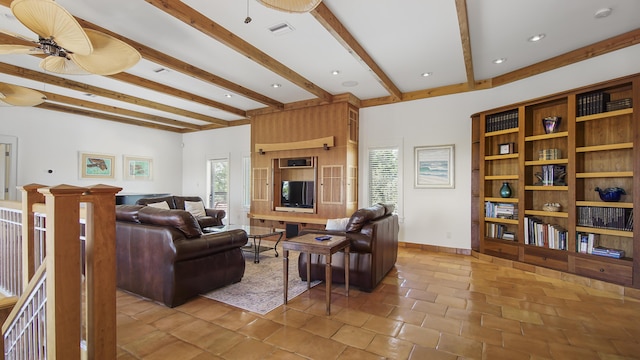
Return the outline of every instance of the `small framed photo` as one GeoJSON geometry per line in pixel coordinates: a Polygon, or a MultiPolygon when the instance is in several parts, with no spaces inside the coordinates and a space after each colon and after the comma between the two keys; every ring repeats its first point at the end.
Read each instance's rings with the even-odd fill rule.
{"type": "Polygon", "coordinates": [[[123,163],[124,163],[124,180],[151,180],[153,172],[153,161],[151,158],[134,156],[125,155],[123,163]]]}
{"type": "Polygon", "coordinates": [[[85,179],[115,179],[115,174],[114,168],[115,164],[115,156],[111,155],[80,152],[79,155],[79,162],[80,178],[85,179]]]}
{"type": "Polygon", "coordinates": [[[515,144],[512,142],[508,142],[510,143],[504,143],[499,145],[499,154],[502,155],[506,154],[510,154],[514,153],[515,144]]]}
{"type": "Polygon", "coordinates": [[[414,188],[454,188],[454,145],[442,145],[440,146],[422,146],[414,148],[415,168],[414,188]]]}

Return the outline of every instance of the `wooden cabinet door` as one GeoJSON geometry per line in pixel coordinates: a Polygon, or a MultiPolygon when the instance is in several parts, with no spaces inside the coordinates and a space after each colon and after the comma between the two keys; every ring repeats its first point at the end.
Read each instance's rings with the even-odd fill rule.
{"type": "Polygon", "coordinates": [[[343,204],[343,187],[344,182],[343,177],[343,166],[340,165],[321,166],[321,193],[320,195],[321,203],[326,204],[343,204]]]}
{"type": "Polygon", "coordinates": [[[269,201],[269,193],[268,178],[269,168],[252,168],[252,201],[269,201]]]}

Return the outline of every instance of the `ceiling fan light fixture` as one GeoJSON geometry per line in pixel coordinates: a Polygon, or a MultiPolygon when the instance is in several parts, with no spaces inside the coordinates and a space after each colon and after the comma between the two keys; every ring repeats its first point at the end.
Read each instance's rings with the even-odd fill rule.
{"type": "Polygon", "coordinates": [[[537,42],[541,40],[547,36],[543,33],[542,33],[540,34],[539,34],[532,36],[527,40],[530,42],[537,42]]]}
{"type": "Polygon", "coordinates": [[[320,4],[321,0],[257,0],[262,4],[267,7],[280,11],[288,12],[293,13],[305,13],[310,11],[316,8],[320,4]]]}
{"type": "Polygon", "coordinates": [[[495,64],[501,64],[505,62],[506,62],[507,59],[505,58],[496,58],[498,59],[494,59],[493,62],[495,64]]]}
{"type": "Polygon", "coordinates": [[[612,13],[612,9],[610,8],[600,8],[602,9],[598,9],[594,14],[595,19],[599,19],[607,17],[612,13]]]}

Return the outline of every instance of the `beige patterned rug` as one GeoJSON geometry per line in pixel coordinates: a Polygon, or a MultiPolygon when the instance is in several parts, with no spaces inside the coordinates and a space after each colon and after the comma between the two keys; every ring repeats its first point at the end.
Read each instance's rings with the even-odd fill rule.
{"type": "MultiPolygon", "coordinates": [[[[241,281],[202,295],[202,296],[259,314],[264,315],[283,304],[283,261],[281,248],[279,250],[280,256],[276,258],[273,250],[267,251],[260,254],[260,263],[256,264],[253,262],[254,254],[249,252],[244,252],[246,266],[244,275],[241,281]]],[[[307,290],[307,282],[300,279],[297,268],[299,252],[290,251],[289,258],[289,276],[288,299],[290,300],[307,290]]],[[[321,281],[313,281],[310,286],[316,286],[321,281]]]]}

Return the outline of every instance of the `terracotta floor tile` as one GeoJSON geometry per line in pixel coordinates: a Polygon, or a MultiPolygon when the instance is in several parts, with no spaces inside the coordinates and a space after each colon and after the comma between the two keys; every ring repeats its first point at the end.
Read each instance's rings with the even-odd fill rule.
{"type": "Polygon", "coordinates": [[[422,301],[418,300],[415,304],[413,309],[417,311],[423,312],[427,314],[442,316],[443,317],[446,313],[448,306],[443,304],[437,304],[432,302],[426,301],[422,301]]]}
{"type": "Polygon", "coordinates": [[[397,336],[397,338],[408,341],[420,346],[427,347],[435,348],[438,343],[440,336],[440,332],[436,330],[425,328],[418,326],[410,324],[405,324],[400,330],[397,336]]]}
{"type": "Polygon", "coordinates": [[[267,343],[292,352],[297,352],[299,348],[306,346],[314,337],[314,335],[308,332],[296,328],[284,327],[275,332],[263,341],[267,343]]]}
{"type": "Polygon", "coordinates": [[[311,359],[335,359],[346,349],[346,345],[337,341],[318,336],[314,336],[311,340],[297,350],[296,353],[310,358],[311,359]]]}
{"type": "Polygon", "coordinates": [[[349,347],[343,351],[337,359],[338,360],[384,360],[384,357],[362,350],[349,347]]]}
{"type": "Polygon", "coordinates": [[[275,351],[270,354],[264,357],[263,360],[306,360],[306,358],[294,353],[282,350],[283,349],[276,349],[275,351]]]}
{"type": "Polygon", "coordinates": [[[192,342],[203,336],[205,336],[219,330],[219,326],[203,320],[198,319],[194,319],[192,322],[186,323],[181,326],[171,330],[170,334],[183,341],[192,342]]]}
{"type": "Polygon", "coordinates": [[[438,295],[438,293],[431,292],[423,290],[418,289],[414,289],[412,288],[407,292],[406,296],[410,298],[418,300],[422,300],[430,302],[434,302],[438,295]]]}
{"type": "Polygon", "coordinates": [[[314,315],[309,314],[293,309],[287,309],[286,311],[279,313],[273,315],[268,318],[276,322],[284,325],[288,327],[293,327],[298,328],[304,325],[309,319],[313,318],[314,315]]]}
{"type": "Polygon", "coordinates": [[[443,351],[472,359],[480,359],[482,356],[482,348],[483,350],[482,342],[476,340],[464,338],[464,337],[443,333],[437,346],[437,349],[443,351]]]}
{"type": "Polygon", "coordinates": [[[284,325],[280,324],[268,319],[258,318],[253,321],[247,324],[238,330],[238,332],[247,336],[260,340],[264,340],[264,339],[283,327],[284,325]]]}
{"type": "Polygon", "coordinates": [[[242,327],[256,319],[256,315],[246,311],[234,310],[216,319],[212,320],[212,322],[221,326],[227,328],[231,330],[237,330],[242,327]]]}
{"type": "Polygon", "coordinates": [[[159,348],[154,352],[144,357],[145,360],[172,360],[174,359],[189,360],[203,353],[203,350],[196,347],[188,343],[181,341],[176,341],[164,346],[159,348]]]}
{"type": "Polygon", "coordinates": [[[438,316],[430,315],[430,314],[426,316],[425,320],[421,326],[425,328],[428,328],[447,333],[452,334],[459,335],[461,330],[462,321],[457,319],[451,319],[438,316]]]}
{"type": "Polygon", "coordinates": [[[467,305],[467,300],[465,299],[455,298],[457,297],[446,295],[438,295],[435,301],[435,303],[437,303],[461,309],[465,309],[467,305]]]}
{"type": "Polygon", "coordinates": [[[337,341],[349,346],[360,349],[364,349],[370,344],[374,337],[375,337],[376,333],[372,331],[349,325],[343,325],[332,337],[333,340],[337,341]]]}
{"type": "Polygon", "coordinates": [[[390,359],[408,359],[408,358],[414,345],[411,342],[379,334],[374,337],[371,343],[366,349],[366,350],[390,359]]]}
{"type": "Polygon", "coordinates": [[[364,329],[370,330],[380,334],[391,336],[396,336],[398,332],[402,326],[402,321],[376,316],[373,316],[367,320],[367,322],[361,327],[364,329]]]}
{"type": "Polygon", "coordinates": [[[217,330],[202,336],[193,341],[195,345],[208,351],[214,354],[219,355],[227,351],[248,338],[247,336],[243,335],[219,326],[217,330]]]}
{"type": "Polygon", "coordinates": [[[159,348],[177,341],[179,340],[171,335],[161,331],[154,331],[138,338],[138,339],[127,344],[122,345],[122,349],[140,358],[150,354],[159,348]]]}
{"type": "Polygon", "coordinates": [[[372,315],[361,311],[345,308],[347,309],[343,309],[333,316],[334,319],[343,322],[343,323],[359,327],[363,325],[372,315]]]}
{"type": "Polygon", "coordinates": [[[405,308],[396,307],[388,316],[387,318],[401,321],[405,323],[413,324],[418,325],[422,324],[426,316],[426,313],[405,308]]]}
{"type": "Polygon", "coordinates": [[[503,318],[498,316],[483,314],[482,325],[484,327],[505,331],[508,331],[513,333],[520,334],[521,332],[521,327],[520,322],[515,320],[503,318]]]}
{"type": "Polygon", "coordinates": [[[179,312],[174,312],[169,315],[155,321],[150,324],[160,330],[168,332],[185,324],[195,321],[197,318],[190,315],[179,312]]]}
{"type": "Polygon", "coordinates": [[[538,356],[542,358],[549,358],[550,354],[548,342],[544,339],[539,339],[531,335],[527,335],[515,334],[507,332],[504,332],[502,336],[503,340],[503,347],[507,349],[511,349],[525,352],[529,354],[538,356]]]}
{"type": "Polygon", "coordinates": [[[249,338],[237,344],[230,349],[221,354],[220,356],[227,359],[234,359],[255,360],[262,359],[266,356],[270,355],[277,349],[273,346],[257,340],[249,338]]]}
{"type": "Polygon", "coordinates": [[[523,310],[506,306],[503,306],[503,311],[502,316],[507,319],[510,319],[522,322],[540,325],[543,325],[543,321],[539,313],[531,311],[523,310]]]}
{"type": "Polygon", "coordinates": [[[305,323],[300,329],[307,331],[311,333],[325,338],[329,338],[333,336],[344,324],[343,322],[331,319],[324,316],[316,316],[305,323]]]}
{"type": "Polygon", "coordinates": [[[412,351],[409,357],[410,360],[426,360],[424,359],[433,360],[456,360],[460,358],[457,355],[441,351],[431,348],[427,348],[416,345],[412,351]]]}
{"type": "Polygon", "coordinates": [[[483,358],[487,359],[496,360],[530,360],[530,355],[528,353],[510,349],[506,349],[500,346],[488,344],[483,348],[483,358]]]}
{"type": "Polygon", "coordinates": [[[551,355],[553,359],[568,359],[591,360],[599,360],[600,358],[596,352],[592,350],[588,349],[580,348],[564,344],[550,343],[549,346],[551,355]]]}
{"type": "Polygon", "coordinates": [[[502,336],[503,332],[498,330],[489,329],[480,325],[467,322],[463,320],[462,328],[460,334],[463,337],[480,341],[485,343],[494,345],[501,346],[503,341],[502,336]]]}

